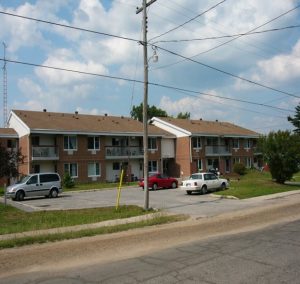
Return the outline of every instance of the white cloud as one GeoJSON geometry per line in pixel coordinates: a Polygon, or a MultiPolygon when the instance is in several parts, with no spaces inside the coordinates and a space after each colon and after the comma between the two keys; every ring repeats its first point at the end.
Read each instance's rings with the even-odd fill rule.
{"type": "MultiPolygon", "coordinates": [[[[47,60],[42,65],[50,66],[77,71],[104,75],[107,74],[107,70],[103,65],[92,62],[94,61],[82,62],[76,59],[76,55],[72,51],[65,49],[54,50],[56,51],[49,55],[47,60]]],[[[74,72],[60,71],[54,69],[42,68],[37,68],[35,72],[36,74],[45,84],[58,86],[59,85],[71,85],[75,83],[83,82],[88,81],[93,77],[91,76],[78,73],[74,72]]]]}

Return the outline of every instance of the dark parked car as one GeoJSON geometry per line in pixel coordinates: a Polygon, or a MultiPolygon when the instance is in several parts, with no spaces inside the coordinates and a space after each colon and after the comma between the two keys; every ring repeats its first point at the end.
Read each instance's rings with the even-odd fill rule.
{"type": "MultiPolygon", "coordinates": [[[[151,173],[149,174],[148,183],[148,188],[153,188],[151,189],[156,190],[159,188],[177,188],[178,186],[178,182],[176,178],[169,177],[163,174],[157,173],[151,173]]],[[[144,188],[144,179],[141,179],[138,184],[139,184],[140,187],[144,188]]]]}

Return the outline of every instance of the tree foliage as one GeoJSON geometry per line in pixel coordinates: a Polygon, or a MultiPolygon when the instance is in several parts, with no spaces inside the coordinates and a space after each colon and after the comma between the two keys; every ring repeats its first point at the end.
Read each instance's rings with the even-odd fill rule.
{"type": "Polygon", "coordinates": [[[246,173],[246,168],[244,164],[240,163],[235,163],[233,167],[233,169],[234,173],[235,173],[239,175],[245,175],[246,173]]]}
{"type": "Polygon", "coordinates": [[[294,117],[288,116],[288,121],[290,121],[295,127],[294,131],[295,133],[300,134],[300,103],[295,109],[296,113],[295,113],[294,117]]]}
{"type": "MultiPolygon", "coordinates": [[[[168,117],[168,116],[167,112],[153,105],[153,106],[150,107],[148,104],[147,113],[148,111],[148,116],[147,120],[155,116],[158,117],[168,117]]],[[[141,123],[143,120],[143,103],[142,103],[138,106],[133,106],[132,110],[131,110],[130,114],[132,118],[140,121],[141,123]]]]}
{"type": "Polygon", "coordinates": [[[274,179],[279,183],[283,183],[286,181],[291,179],[293,175],[299,170],[300,156],[300,136],[296,134],[293,134],[288,131],[280,131],[276,132],[271,132],[267,135],[260,138],[259,141],[259,147],[262,152],[265,161],[268,163],[273,180],[274,179]]]}
{"type": "Polygon", "coordinates": [[[190,119],[190,112],[184,112],[186,113],[180,112],[177,116],[178,119],[190,119]]]}
{"type": "Polygon", "coordinates": [[[9,150],[4,147],[0,144],[0,178],[4,178],[3,177],[7,178],[18,177],[19,174],[18,169],[18,164],[23,162],[24,158],[24,157],[21,153],[21,149],[16,150],[10,149],[12,150],[9,150]]]}

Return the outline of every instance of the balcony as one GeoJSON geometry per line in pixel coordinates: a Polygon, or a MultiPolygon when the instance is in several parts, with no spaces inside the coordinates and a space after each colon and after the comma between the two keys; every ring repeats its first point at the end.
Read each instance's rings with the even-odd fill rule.
{"type": "Polygon", "coordinates": [[[33,146],[32,149],[32,160],[57,160],[59,159],[58,150],[57,146],[33,146]]]}
{"type": "Polygon", "coordinates": [[[205,148],[205,152],[206,156],[225,156],[232,155],[231,151],[229,146],[214,145],[216,146],[206,146],[205,148]]]}
{"type": "Polygon", "coordinates": [[[110,146],[106,146],[105,149],[106,158],[108,159],[119,158],[143,158],[143,148],[141,147],[128,147],[110,146]]]}

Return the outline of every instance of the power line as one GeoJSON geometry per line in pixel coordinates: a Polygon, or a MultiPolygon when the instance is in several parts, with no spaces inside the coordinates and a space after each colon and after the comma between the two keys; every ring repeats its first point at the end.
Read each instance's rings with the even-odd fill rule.
{"type": "Polygon", "coordinates": [[[64,24],[61,24],[50,21],[43,20],[31,17],[24,16],[16,14],[0,11],[0,14],[16,17],[24,19],[53,25],[61,27],[66,28],[72,29],[80,31],[87,32],[100,35],[116,38],[130,41],[139,42],[139,40],[127,37],[110,34],[108,33],[100,32],[93,30],[82,28],[64,24]]]}
{"type": "Polygon", "coordinates": [[[201,16],[215,8],[226,1],[227,0],[223,0],[221,1],[208,9],[185,22],[184,23],[177,26],[171,29],[170,30],[163,33],[150,39],[149,41],[153,41],[151,40],[158,38],[167,34],[183,26],[201,16]]]}
{"type": "MultiPolygon", "coordinates": [[[[199,64],[203,66],[222,73],[227,75],[247,82],[262,87],[269,89],[276,92],[282,93],[289,96],[300,98],[300,97],[268,86],[262,84],[233,74],[231,73],[217,68],[200,62],[184,56],[174,52],[158,46],[152,44],[148,44],[169,53],[180,57],[186,60],[199,64]]],[[[95,31],[72,26],[42,20],[30,17],[27,17],[15,14],[0,11],[0,14],[3,14],[20,18],[44,23],[63,27],[97,34],[108,36],[131,41],[140,42],[138,40],[126,37],[123,37],[106,33],[100,32],[95,31]]],[[[85,74],[85,72],[55,67],[50,67],[53,69],[65,71],[74,72],[85,74]]],[[[31,65],[37,67],[45,67],[45,65],[40,65],[31,63],[27,63],[27,65],[31,65]]],[[[300,5],[286,12],[275,18],[275,19],[299,7],[300,5]]],[[[114,79],[122,80],[122,78],[115,77],[111,76],[111,78],[114,79]]],[[[18,61],[10,61],[13,63],[25,64],[18,61]]],[[[86,74],[93,75],[97,74],[88,73],[86,74]]],[[[104,77],[107,75],[102,75],[100,76],[104,77]]],[[[131,82],[135,82],[135,80],[131,80],[131,82]]],[[[125,79],[128,81],[131,79],[125,79]]],[[[274,19],[269,21],[273,21],[274,19]]],[[[110,78],[110,76],[106,77],[110,78]]]]}
{"type": "Polygon", "coordinates": [[[184,60],[178,61],[171,64],[170,64],[160,67],[154,69],[160,69],[172,66],[173,65],[186,61],[186,60],[194,58],[202,54],[207,53],[218,48],[227,44],[237,39],[254,31],[276,20],[293,11],[299,8],[300,6],[300,5],[297,5],[297,6],[281,14],[259,26],[255,27],[255,28],[250,30],[242,35],[240,35],[228,41],[222,43],[207,50],[194,55],[188,58],[186,57],[185,56],[184,60]]]}
{"type": "Polygon", "coordinates": [[[254,32],[242,33],[230,35],[217,36],[211,37],[199,38],[187,39],[169,40],[163,40],[157,41],[154,43],[152,44],[161,43],[176,43],[185,42],[196,41],[213,40],[225,38],[230,38],[240,36],[245,36],[249,35],[260,34],[269,32],[282,31],[282,30],[298,28],[300,27],[300,25],[291,25],[293,26],[288,26],[279,28],[275,28],[266,30],[258,31],[254,32]]]}
{"type": "Polygon", "coordinates": [[[218,72],[246,82],[274,91],[278,93],[281,93],[292,97],[299,98],[300,98],[300,96],[283,91],[266,85],[262,84],[246,78],[239,76],[234,74],[209,65],[193,59],[191,58],[189,58],[177,53],[158,46],[155,46],[156,48],[164,51],[173,55],[175,55],[186,60],[196,63],[205,67],[213,70],[218,72]]]}
{"type": "MultiPolygon", "coordinates": [[[[215,95],[198,91],[190,90],[173,86],[156,83],[152,82],[148,82],[148,84],[154,86],[168,89],[190,93],[190,96],[198,98],[200,97],[195,94],[211,97],[217,98],[230,101],[234,101],[254,105],[260,106],[273,109],[288,112],[294,111],[288,109],[276,107],[262,103],[258,103],[241,99],[237,99],[215,95]]],[[[8,62],[23,65],[48,69],[69,72],[79,74],[99,77],[111,79],[137,83],[144,84],[144,81],[133,79],[115,76],[107,75],[96,73],[82,71],[46,65],[32,63],[20,61],[15,60],[5,59],[7,63],[8,62]]],[[[1,61],[4,61],[4,58],[0,58],[1,61]]]]}

